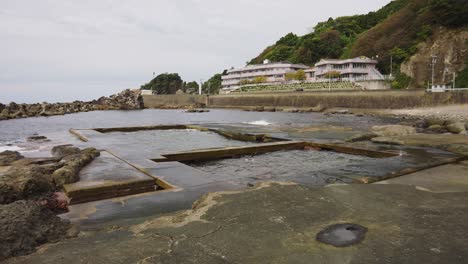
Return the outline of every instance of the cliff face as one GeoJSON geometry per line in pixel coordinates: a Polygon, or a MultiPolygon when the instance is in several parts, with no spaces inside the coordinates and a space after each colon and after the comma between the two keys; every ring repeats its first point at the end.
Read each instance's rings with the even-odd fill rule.
{"type": "Polygon", "coordinates": [[[465,66],[465,62],[468,61],[468,28],[456,29],[448,29],[443,27],[439,27],[434,31],[432,36],[427,41],[423,42],[418,45],[417,52],[401,65],[401,71],[412,78],[410,87],[425,87],[431,79],[431,75],[432,71],[431,66],[431,56],[438,56],[434,68],[434,84],[442,84],[451,83],[453,79],[453,74],[463,70],[465,66]]]}

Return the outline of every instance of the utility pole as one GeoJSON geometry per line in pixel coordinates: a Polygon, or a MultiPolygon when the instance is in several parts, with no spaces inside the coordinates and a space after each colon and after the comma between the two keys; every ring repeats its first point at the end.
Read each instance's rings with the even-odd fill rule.
{"type": "Polygon", "coordinates": [[[202,89],[203,81],[204,80],[200,79],[199,91],[199,95],[203,94],[202,93],[202,89]]]}
{"type": "Polygon", "coordinates": [[[431,85],[434,86],[434,77],[435,79],[434,75],[435,65],[437,61],[437,56],[432,55],[431,57],[432,59],[432,68],[431,81],[431,85]]]}
{"type": "Polygon", "coordinates": [[[390,65],[391,63],[390,68],[390,77],[394,76],[393,75],[393,57],[391,54],[390,61],[390,65]]]}

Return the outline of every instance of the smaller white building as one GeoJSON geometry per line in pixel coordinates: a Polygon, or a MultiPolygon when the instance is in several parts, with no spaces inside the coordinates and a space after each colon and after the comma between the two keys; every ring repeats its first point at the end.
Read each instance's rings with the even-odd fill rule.
{"type": "Polygon", "coordinates": [[[341,60],[335,59],[323,59],[316,63],[314,67],[310,69],[306,70],[307,81],[322,81],[328,79],[330,74],[331,75],[335,74],[340,76],[334,77],[340,79],[344,81],[353,81],[376,80],[383,80],[384,76],[380,73],[376,67],[378,61],[363,56],[357,58],[341,60]]]}
{"type": "Polygon", "coordinates": [[[152,90],[141,90],[141,95],[152,95],[153,94],[152,90]]]}
{"type": "Polygon", "coordinates": [[[295,72],[299,70],[305,70],[310,68],[306,65],[300,64],[294,64],[282,62],[272,63],[271,64],[267,59],[263,64],[251,65],[242,68],[234,69],[229,70],[227,75],[222,76],[222,89],[225,91],[231,91],[239,88],[243,81],[248,81],[252,82],[258,77],[265,77],[265,83],[271,84],[280,83],[285,82],[285,75],[288,73],[295,72]]]}

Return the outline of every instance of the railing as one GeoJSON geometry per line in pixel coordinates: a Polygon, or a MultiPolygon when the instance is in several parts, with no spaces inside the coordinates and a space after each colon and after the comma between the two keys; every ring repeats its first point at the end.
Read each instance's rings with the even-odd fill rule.
{"type": "Polygon", "coordinates": [[[449,92],[464,91],[468,91],[468,88],[456,88],[443,86],[435,85],[431,87],[426,89],[426,92],[436,93],[449,92]]]}

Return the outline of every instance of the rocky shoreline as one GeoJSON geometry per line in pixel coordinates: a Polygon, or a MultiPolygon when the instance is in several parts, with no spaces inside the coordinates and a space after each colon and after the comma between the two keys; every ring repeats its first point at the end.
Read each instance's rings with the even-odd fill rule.
{"type": "Polygon", "coordinates": [[[74,234],[70,231],[70,223],[61,219],[56,215],[67,211],[69,200],[61,191],[64,184],[72,183],[78,181],[80,170],[100,155],[99,151],[93,148],[81,149],[69,145],[55,146],[52,150],[53,157],[41,158],[25,158],[20,153],[12,151],[0,152],[0,234],[0,261],[10,257],[31,253],[39,245],[50,242],[54,242],[74,234]]]}
{"type": "Polygon", "coordinates": [[[0,103],[0,120],[6,120],[11,119],[32,117],[47,116],[62,115],[81,112],[86,112],[100,110],[136,110],[144,108],[142,97],[139,90],[133,90],[127,89],[117,94],[107,97],[102,97],[96,100],[86,102],[80,101],[76,101],[68,103],[50,103],[20,104],[12,102],[6,105],[0,103]]]}

